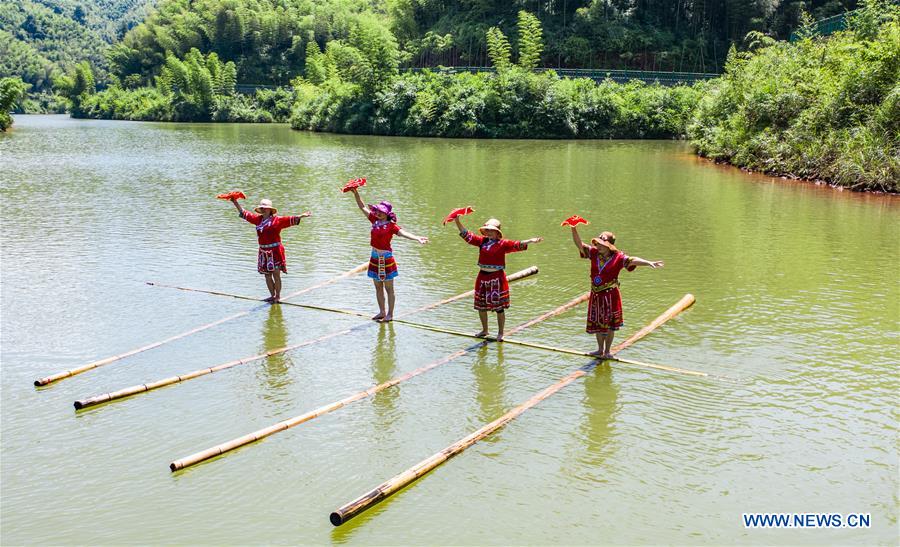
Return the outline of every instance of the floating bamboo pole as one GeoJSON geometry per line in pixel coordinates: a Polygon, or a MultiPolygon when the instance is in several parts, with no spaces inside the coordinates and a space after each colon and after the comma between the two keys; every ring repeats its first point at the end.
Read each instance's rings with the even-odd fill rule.
{"type": "MultiPolygon", "coordinates": [[[[527,410],[589,372],[600,360],[596,360],[589,365],[576,370],[553,385],[543,390],[499,418],[398,475],[392,478],[354,500],[342,506],[330,514],[330,521],[335,526],[339,526],[384,499],[395,493],[426,474],[441,464],[492,433],[514,419],[527,410]]],[[[632,344],[691,305],[694,301],[693,297],[688,295],[665,312],[649,325],[631,337],[614,348],[615,353],[632,344]]]]}
{"type": "MultiPolygon", "coordinates": [[[[145,282],[149,285],[166,288],[171,288],[179,290],[188,291],[249,300],[258,300],[258,298],[212,290],[184,287],[153,282],[145,282]]],[[[305,304],[292,302],[286,302],[282,299],[281,304],[311,309],[364,317],[369,317],[369,314],[348,310],[318,305],[305,304]]],[[[399,322],[399,318],[422,311],[435,308],[442,305],[456,301],[474,294],[474,289],[452,297],[412,310],[403,313],[397,316],[394,320],[399,322]]],[[[533,266],[511,274],[508,278],[509,283],[538,273],[538,266],[533,266]]]]}
{"type": "MultiPolygon", "coordinates": [[[[328,340],[374,324],[370,322],[331,333],[296,344],[286,346],[255,355],[222,363],[218,365],[197,370],[181,375],[172,376],[150,383],[134,385],[112,392],[74,401],[74,409],[79,410],[103,403],[149,391],[195,378],[282,353],[328,340]]],[[[471,294],[475,291],[469,291],[459,295],[405,312],[397,317],[403,317],[460,299],[471,294]]],[[[509,280],[514,281],[536,274],[540,270],[534,266],[510,275],[509,280]]],[[[350,312],[320,308],[344,313],[357,314],[350,312]]]]}
{"type": "MultiPolygon", "coordinates": [[[[171,471],[176,471],[220,455],[239,447],[255,442],[276,433],[306,422],[332,412],[354,402],[371,396],[377,393],[435,368],[483,346],[493,341],[485,340],[468,348],[458,351],[426,365],[363,391],[358,392],[345,398],[323,406],[303,414],[280,422],[273,425],[180,459],[173,461],[169,466],[171,471]]],[[[538,322],[563,313],[583,302],[589,297],[585,294],[574,299],[567,303],[536,318],[512,329],[509,334],[514,334],[538,322]]]]}
{"type": "MultiPolygon", "coordinates": [[[[262,308],[262,305],[246,311],[237,313],[219,320],[201,326],[157,342],[152,343],[130,351],[95,361],[79,367],[34,380],[34,386],[43,386],[111,363],[122,359],[157,347],[202,331],[218,325],[247,315],[262,308]]],[[[367,268],[367,262],[329,280],[287,295],[285,299],[292,298],[318,288],[326,286],[339,280],[356,274],[367,268]]]]}
{"type": "MultiPolygon", "coordinates": [[[[281,299],[282,302],[295,297],[329,285],[337,282],[344,278],[352,276],[368,269],[369,262],[366,262],[354,268],[335,277],[312,286],[297,291],[289,294],[281,299]]],[[[226,296],[239,299],[258,301],[264,300],[256,297],[241,295],[212,290],[185,287],[155,282],[146,282],[147,285],[175,289],[183,291],[196,292],[204,293],[213,295],[226,296]]]]}

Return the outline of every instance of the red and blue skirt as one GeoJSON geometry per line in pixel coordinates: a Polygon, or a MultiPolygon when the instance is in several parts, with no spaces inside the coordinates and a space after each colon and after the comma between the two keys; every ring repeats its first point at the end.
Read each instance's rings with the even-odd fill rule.
{"type": "Polygon", "coordinates": [[[257,266],[259,274],[270,274],[278,270],[287,273],[286,258],[284,246],[280,243],[260,245],[259,249],[257,266]]]}
{"type": "Polygon", "coordinates": [[[382,281],[392,280],[398,276],[398,270],[396,262],[391,251],[387,251],[380,254],[374,250],[371,253],[367,276],[376,281],[382,281]]]}
{"type": "Polygon", "coordinates": [[[504,270],[500,270],[489,272],[481,270],[475,280],[474,305],[474,309],[481,311],[501,311],[510,307],[510,297],[508,280],[504,270]]]}
{"type": "Polygon", "coordinates": [[[619,290],[617,286],[606,288],[600,286],[592,285],[589,299],[586,332],[606,334],[610,331],[618,330],[623,324],[622,302],[619,290]]]}

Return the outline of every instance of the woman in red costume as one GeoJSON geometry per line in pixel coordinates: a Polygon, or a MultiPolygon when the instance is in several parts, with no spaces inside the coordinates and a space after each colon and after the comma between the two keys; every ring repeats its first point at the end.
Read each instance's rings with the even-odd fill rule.
{"type": "Polygon", "coordinates": [[[591,278],[592,282],[588,310],[586,333],[596,334],[598,350],[592,354],[607,358],[613,357],[610,352],[615,332],[623,325],[622,306],[619,288],[618,275],[623,268],[632,271],[638,266],[648,266],[655,269],[665,266],[662,261],[650,261],[627,255],[614,246],[616,236],[611,232],[605,231],[591,240],[592,245],[584,244],[574,224],[572,230],[573,241],[578,249],[581,257],[591,261],[591,278]]]}
{"type": "Polygon", "coordinates": [[[475,282],[474,307],[479,313],[482,329],[476,336],[485,337],[488,332],[488,324],[487,311],[497,312],[498,329],[497,340],[503,340],[505,320],[505,309],[510,307],[509,286],[505,272],[505,254],[526,250],[529,244],[543,241],[542,236],[520,241],[503,239],[500,220],[490,219],[479,229],[480,235],[468,231],[462,224],[458,215],[454,220],[463,239],[471,245],[480,247],[478,265],[480,269],[475,282]]]}
{"type": "Polygon", "coordinates": [[[394,280],[398,275],[397,265],[392,252],[391,239],[396,235],[424,244],[428,243],[428,238],[417,236],[402,229],[397,223],[397,217],[393,210],[390,202],[384,201],[374,205],[366,205],[360,196],[357,187],[352,187],[347,190],[352,191],[358,207],[371,223],[370,243],[371,247],[370,261],[367,276],[373,280],[379,312],[372,319],[379,322],[388,322],[392,321],[395,303],[394,280]],[[385,308],[385,300],[387,300],[387,312],[385,308]]]}
{"type": "Polygon", "coordinates": [[[298,216],[276,216],[277,210],[269,199],[262,199],[255,213],[245,210],[233,196],[230,200],[238,211],[241,218],[256,226],[259,246],[257,269],[259,273],[265,275],[266,284],[271,296],[265,300],[272,303],[279,303],[282,284],[280,276],[282,272],[287,273],[285,249],[281,241],[280,233],[282,229],[299,224],[300,220],[312,214],[308,211],[298,216]]]}

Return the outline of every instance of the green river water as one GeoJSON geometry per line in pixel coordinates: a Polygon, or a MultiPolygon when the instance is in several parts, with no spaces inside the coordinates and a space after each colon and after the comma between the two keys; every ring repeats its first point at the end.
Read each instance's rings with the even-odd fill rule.
{"type": "MultiPolygon", "coordinates": [[[[898,544],[898,345],[900,337],[900,199],[860,194],[752,175],[696,159],[684,143],[657,141],[503,141],[391,138],[301,133],[282,125],[168,124],[72,120],[61,116],[18,116],[12,132],[0,135],[2,217],[2,539],[2,544],[372,544],[898,544]],[[478,253],[439,221],[453,207],[474,205],[468,226],[497,216],[509,238],[545,237],[545,241],[507,259],[511,271],[537,264],[541,274],[512,285],[511,328],[588,290],[588,263],[579,259],[561,219],[577,213],[592,221],[584,236],[612,229],[625,252],[666,263],[665,269],[621,274],[625,322],[620,341],[690,292],[697,304],[622,354],[636,360],[707,372],[700,378],[612,363],[596,369],[390,499],[337,529],[328,522],[329,512],[472,432],[590,360],[518,346],[491,344],[365,400],[183,472],[169,473],[168,462],[321,406],[471,346],[472,340],[396,324],[382,327],[356,317],[149,286],[150,281],[265,296],[262,278],[255,272],[256,234],[217,193],[241,188],[251,204],[267,196],[286,214],[314,213],[298,227],[283,232],[290,272],[285,278],[285,293],[328,279],[368,260],[368,224],[339,185],[358,175],[368,177],[364,199],[393,201],[402,226],[432,240],[427,246],[396,238],[398,313],[469,290],[478,253]],[[352,334],[84,411],[74,412],[74,400],[215,365],[361,324],[352,334]],[[870,529],[746,529],[741,513],[869,513],[870,529]],[[247,316],[39,390],[32,380],[128,350],[253,307],[247,316]]],[[[593,349],[581,307],[523,331],[518,338],[564,348],[593,349]]],[[[372,283],[362,274],[302,296],[296,301],[375,313],[372,283]]],[[[473,333],[477,317],[468,298],[409,319],[473,333]]]]}

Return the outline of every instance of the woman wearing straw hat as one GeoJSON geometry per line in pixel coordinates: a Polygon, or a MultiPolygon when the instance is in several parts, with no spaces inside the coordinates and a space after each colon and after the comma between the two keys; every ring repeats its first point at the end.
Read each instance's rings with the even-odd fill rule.
{"type": "Polygon", "coordinates": [[[591,240],[591,245],[584,244],[575,225],[572,225],[572,237],[581,257],[591,261],[591,278],[592,282],[588,310],[586,332],[596,336],[598,348],[594,355],[607,358],[611,357],[611,347],[615,332],[623,325],[622,303],[619,288],[618,275],[623,268],[632,271],[639,266],[648,266],[655,269],[665,266],[663,261],[650,261],[627,255],[615,247],[616,235],[606,230],[591,240]]]}
{"type": "Polygon", "coordinates": [[[372,319],[379,322],[392,322],[395,304],[394,280],[398,275],[397,265],[392,252],[391,239],[396,235],[424,244],[428,243],[428,238],[417,236],[402,229],[397,223],[397,217],[390,202],[382,201],[377,204],[367,206],[362,200],[356,187],[348,188],[354,195],[358,207],[371,223],[370,243],[371,247],[370,261],[367,276],[373,280],[379,312],[372,319]],[[385,300],[387,300],[387,310],[385,310],[385,300]]]}
{"type": "Polygon", "coordinates": [[[526,250],[529,244],[543,241],[542,236],[520,241],[503,239],[500,220],[488,219],[479,229],[480,236],[469,231],[461,224],[460,216],[456,216],[454,220],[463,239],[471,245],[479,247],[478,265],[480,269],[475,282],[474,307],[479,313],[482,329],[476,336],[486,338],[488,331],[487,311],[497,312],[498,329],[497,340],[503,340],[505,320],[505,311],[510,305],[509,286],[505,272],[505,254],[526,250]]]}
{"type": "Polygon", "coordinates": [[[269,199],[261,199],[259,204],[255,209],[256,213],[245,210],[238,202],[236,198],[231,198],[232,203],[238,211],[241,218],[256,226],[259,247],[257,267],[259,273],[265,275],[266,284],[270,294],[266,301],[273,303],[279,302],[282,284],[280,276],[282,272],[287,273],[286,257],[284,247],[281,241],[280,233],[282,229],[299,224],[300,220],[311,215],[309,210],[298,216],[276,216],[277,210],[269,199]]]}

